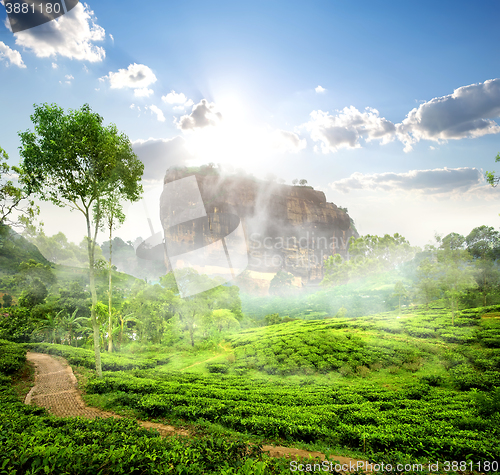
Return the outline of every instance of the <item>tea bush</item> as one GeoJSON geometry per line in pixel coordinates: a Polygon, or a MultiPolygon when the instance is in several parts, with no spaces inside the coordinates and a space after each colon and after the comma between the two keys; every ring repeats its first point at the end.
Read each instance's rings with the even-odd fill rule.
{"type": "MultiPolygon", "coordinates": [[[[220,437],[178,438],[173,437],[163,438],[155,431],[142,428],[134,420],[110,418],[106,419],[60,418],[48,415],[44,409],[25,405],[17,399],[11,387],[11,375],[22,368],[25,358],[25,348],[10,342],[0,341],[0,474],[56,474],[60,475],[167,474],[203,475],[208,474],[276,474],[283,473],[287,467],[286,461],[271,460],[262,455],[260,447],[252,447],[240,440],[232,440],[220,437]]],[[[121,394],[125,401],[131,401],[132,394],[121,394]]]]}

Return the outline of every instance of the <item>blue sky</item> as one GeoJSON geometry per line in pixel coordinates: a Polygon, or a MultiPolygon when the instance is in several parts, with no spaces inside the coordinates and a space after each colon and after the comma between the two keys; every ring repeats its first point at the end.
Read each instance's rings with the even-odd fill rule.
{"type": "MultiPolygon", "coordinates": [[[[348,208],[361,234],[401,233],[416,245],[424,245],[435,235],[454,231],[466,234],[474,227],[485,224],[499,228],[500,192],[484,183],[484,170],[495,170],[494,158],[500,150],[500,70],[498,23],[500,8],[497,1],[467,2],[280,1],[226,2],[217,1],[139,2],[109,0],[105,2],[81,3],[59,20],[13,35],[5,22],[5,9],[0,6],[0,103],[2,107],[0,143],[15,163],[18,159],[18,131],[30,128],[33,103],[54,102],[65,108],[77,108],[86,103],[129,136],[138,155],[146,164],[147,189],[155,189],[167,167],[177,163],[221,163],[264,177],[270,172],[290,184],[294,178],[303,178],[326,193],[328,200],[348,208]]],[[[73,240],[79,240],[85,231],[81,217],[45,206],[46,233],[62,230],[73,240]]],[[[117,233],[130,240],[142,233],[131,213],[127,224],[117,233]]]]}

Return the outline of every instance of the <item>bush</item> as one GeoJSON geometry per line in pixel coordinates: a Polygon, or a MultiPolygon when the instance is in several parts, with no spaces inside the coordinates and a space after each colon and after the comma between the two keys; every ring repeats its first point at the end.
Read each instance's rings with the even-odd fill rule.
{"type": "Polygon", "coordinates": [[[362,377],[364,378],[367,377],[370,372],[369,368],[365,366],[358,366],[356,369],[357,373],[362,377]]]}
{"type": "Polygon", "coordinates": [[[21,369],[24,364],[26,360],[26,352],[23,348],[16,344],[5,340],[0,340],[0,373],[5,375],[9,375],[14,373],[21,369]]]}
{"type": "Polygon", "coordinates": [[[500,387],[496,387],[490,392],[478,392],[476,390],[473,394],[473,402],[475,403],[477,410],[480,415],[489,417],[496,413],[500,412],[500,387]]]}
{"type": "MultiPolygon", "coordinates": [[[[95,358],[93,350],[81,348],[77,348],[65,345],[45,343],[29,343],[25,346],[35,352],[45,353],[60,356],[66,359],[69,364],[82,366],[92,370],[95,369],[95,358]]],[[[138,356],[132,357],[114,353],[101,352],[101,357],[102,371],[121,371],[137,369],[145,369],[154,368],[160,362],[156,359],[148,358],[142,358],[138,356]]]]}
{"type": "Polygon", "coordinates": [[[228,373],[229,369],[228,365],[226,364],[212,363],[207,363],[206,366],[210,374],[211,373],[217,373],[224,374],[228,373]]]}
{"type": "Polygon", "coordinates": [[[443,378],[441,376],[437,375],[427,375],[420,378],[420,381],[424,384],[434,387],[440,386],[443,382],[443,378]]]}
{"type": "Polygon", "coordinates": [[[35,329],[35,325],[31,318],[29,309],[18,307],[10,308],[0,311],[0,339],[12,341],[18,343],[23,343],[31,341],[31,335],[35,329]]]}

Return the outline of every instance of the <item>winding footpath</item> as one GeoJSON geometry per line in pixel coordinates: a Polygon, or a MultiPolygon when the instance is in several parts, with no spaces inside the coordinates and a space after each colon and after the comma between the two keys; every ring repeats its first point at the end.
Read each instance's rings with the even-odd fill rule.
{"type": "MultiPolygon", "coordinates": [[[[123,418],[120,415],[110,412],[86,406],[78,388],[78,383],[69,364],[62,358],[57,359],[47,354],[28,352],[26,358],[36,366],[35,379],[35,384],[25,398],[25,404],[34,404],[46,408],[51,414],[61,417],[74,417],[79,416],[89,418],[106,417],[123,418]]],[[[262,448],[273,457],[284,457],[291,458],[312,456],[324,460],[325,454],[318,452],[311,452],[299,449],[267,445],[262,448]]],[[[161,436],[170,436],[174,435],[189,436],[189,432],[169,425],[138,420],[137,421],[143,427],[158,430],[161,436]]],[[[359,460],[337,456],[334,459],[341,464],[356,464],[359,460]]]]}
{"type": "MultiPolygon", "coordinates": [[[[89,418],[104,417],[123,418],[120,415],[86,406],[80,394],[77,381],[70,366],[64,361],[60,361],[47,354],[28,352],[27,359],[36,365],[35,384],[25,398],[25,404],[34,404],[46,408],[51,414],[61,417],[74,417],[79,416],[89,418]]],[[[137,420],[142,427],[157,429],[162,436],[173,435],[189,436],[189,432],[167,425],[137,420]]]]}

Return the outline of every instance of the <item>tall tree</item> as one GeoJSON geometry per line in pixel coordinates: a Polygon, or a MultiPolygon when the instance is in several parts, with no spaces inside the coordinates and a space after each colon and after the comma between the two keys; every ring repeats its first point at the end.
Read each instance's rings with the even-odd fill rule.
{"type": "Polygon", "coordinates": [[[456,310],[458,310],[458,299],[466,289],[475,287],[476,285],[473,277],[474,269],[470,264],[471,258],[470,254],[465,248],[465,238],[457,233],[451,233],[442,239],[440,248],[438,249],[437,256],[438,262],[440,266],[440,282],[443,290],[450,304],[452,316],[452,325],[454,325],[454,318],[456,310]]]}
{"type": "Polygon", "coordinates": [[[439,295],[439,284],[437,279],[438,269],[437,264],[432,257],[427,257],[421,261],[416,271],[416,292],[418,299],[424,303],[427,309],[429,309],[429,303],[439,295]]]}
{"type": "Polygon", "coordinates": [[[401,315],[401,299],[403,298],[407,298],[408,296],[408,292],[404,285],[402,281],[397,281],[394,288],[394,292],[393,296],[398,297],[398,301],[399,315],[401,315]]]}
{"type": "Polygon", "coordinates": [[[100,222],[102,228],[107,228],[109,232],[109,248],[108,271],[108,352],[112,352],[113,347],[112,332],[112,246],[113,240],[112,236],[114,230],[124,223],[125,219],[122,206],[120,202],[120,194],[115,188],[110,188],[103,199],[96,202],[94,208],[94,218],[96,222],[100,222]]]}
{"type": "Polygon", "coordinates": [[[499,273],[495,266],[495,262],[500,256],[500,233],[492,228],[494,227],[482,226],[474,228],[465,239],[467,249],[475,261],[477,270],[476,279],[478,286],[483,298],[483,305],[486,306],[488,295],[492,292],[494,287],[499,281],[499,273]]]}
{"type": "Polygon", "coordinates": [[[32,200],[28,200],[29,193],[25,187],[25,176],[22,167],[9,166],[7,162],[9,158],[5,150],[0,147],[0,225],[6,225],[15,226],[19,224],[26,226],[33,225],[34,219],[39,214],[39,210],[32,200]],[[12,219],[13,214],[18,214],[17,219],[12,219]]]}
{"type": "Polygon", "coordinates": [[[130,141],[126,135],[119,132],[114,124],[104,126],[102,117],[96,113],[86,104],[77,110],[69,110],[66,114],[63,109],[55,104],[42,104],[35,107],[35,111],[31,118],[35,130],[19,133],[21,141],[20,154],[22,158],[22,168],[26,176],[27,191],[35,194],[41,199],[62,207],[68,207],[82,213],[85,219],[87,230],[87,248],[89,268],[89,281],[92,300],[91,312],[97,375],[102,376],[100,352],[99,327],[96,315],[97,296],[95,281],[95,254],[96,238],[100,223],[94,219],[93,206],[107,196],[107,190],[114,188],[127,201],[137,201],[142,193],[141,178],[144,166],[133,152],[130,141]]]}

